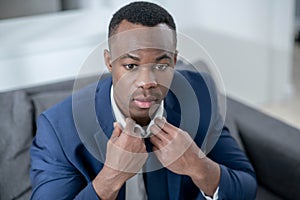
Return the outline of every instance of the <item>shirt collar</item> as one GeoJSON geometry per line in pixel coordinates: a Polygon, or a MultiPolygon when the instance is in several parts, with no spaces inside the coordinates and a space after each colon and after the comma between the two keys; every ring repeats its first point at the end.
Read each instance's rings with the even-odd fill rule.
{"type": "MultiPolygon", "coordinates": [[[[138,124],[135,125],[135,129],[136,128],[140,129],[141,134],[143,138],[146,138],[151,136],[152,134],[150,130],[150,128],[154,123],[154,119],[157,118],[162,118],[164,113],[164,101],[162,100],[160,105],[155,114],[153,118],[150,122],[147,127],[142,127],[138,124]]],[[[116,121],[124,128],[126,124],[125,120],[125,116],[123,114],[120,110],[115,101],[113,94],[113,86],[112,84],[110,92],[110,96],[112,108],[116,121]]]]}

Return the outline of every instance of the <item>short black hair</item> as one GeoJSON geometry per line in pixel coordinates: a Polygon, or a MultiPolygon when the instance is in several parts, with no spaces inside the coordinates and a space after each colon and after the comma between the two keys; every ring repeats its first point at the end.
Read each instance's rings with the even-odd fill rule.
{"type": "Polygon", "coordinates": [[[148,2],[140,1],[136,2],[133,2],[119,9],[113,16],[110,22],[109,26],[109,30],[108,37],[112,36],[117,29],[120,23],[124,20],[126,20],[130,22],[135,24],[139,24],[150,27],[153,27],[159,24],[163,23],[169,26],[169,28],[175,31],[176,31],[176,26],[173,18],[170,14],[170,13],[160,6],[156,4],[148,2]]]}

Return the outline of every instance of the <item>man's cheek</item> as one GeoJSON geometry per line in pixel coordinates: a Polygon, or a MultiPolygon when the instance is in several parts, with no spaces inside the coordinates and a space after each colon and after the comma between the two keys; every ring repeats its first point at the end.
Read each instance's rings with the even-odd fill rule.
{"type": "Polygon", "coordinates": [[[161,86],[160,89],[162,96],[163,99],[166,95],[169,89],[163,86],[161,86]]]}

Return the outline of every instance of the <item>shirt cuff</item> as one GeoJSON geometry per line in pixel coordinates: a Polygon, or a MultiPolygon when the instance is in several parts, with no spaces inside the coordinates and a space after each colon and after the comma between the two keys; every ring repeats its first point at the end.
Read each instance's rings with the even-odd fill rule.
{"type": "Polygon", "coordinates": [[[213,196],[213,197],[208,196],[201,190],[200,190],[202,194],[205,198],[207,200],[218,200],[218,195],[219,187],[217,187],[217,188],[213,196]]]}

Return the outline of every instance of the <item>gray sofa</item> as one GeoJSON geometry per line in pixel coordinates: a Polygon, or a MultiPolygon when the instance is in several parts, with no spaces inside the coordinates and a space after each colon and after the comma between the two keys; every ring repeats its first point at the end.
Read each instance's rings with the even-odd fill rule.
{"type": "MultiPolygon", "coordinates": [[[[295,199],[299,198],[300,184],[300,131],[282,122],[264,114],[233,99],[228,98],[226,124],[241,147],[246,153],[255,168],[259,185],[257,199],[271,200],[282,199],[295,199]]],[[[35,120],[40,113],[52,105],[70,95],[73,88],[73,80],[58,83],[0,93],[0,108],[1,106],[0,118],[0,200],[14,200],[28,199],[30,195],[31,191],[29,176],[30,159],[29,156],[29,149],[36,130],[35,120]]],[[[89,83],[89,78],[80,80],[83,86],[89,83]]]]}

